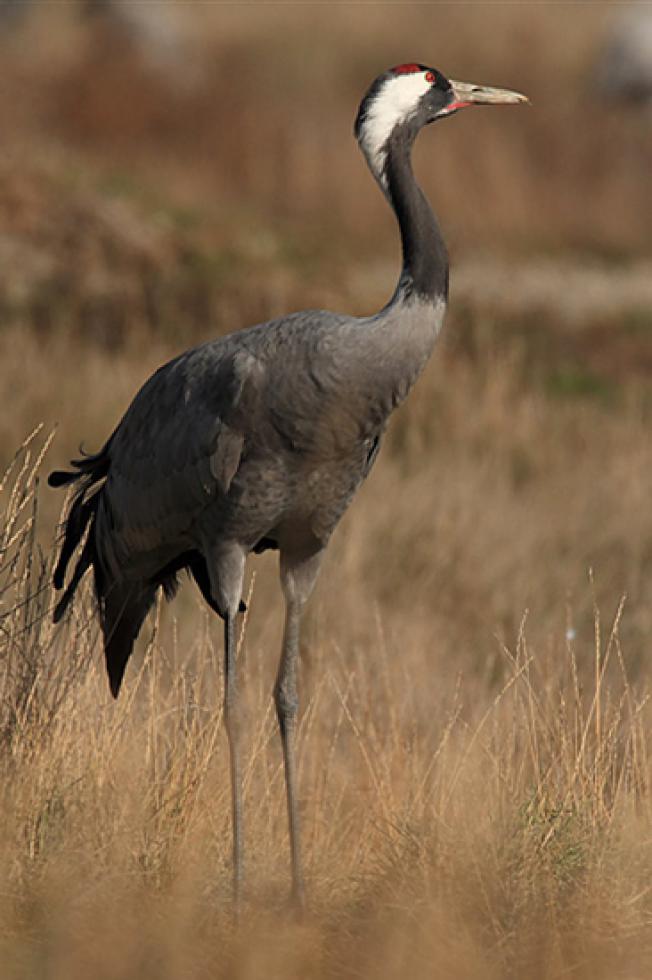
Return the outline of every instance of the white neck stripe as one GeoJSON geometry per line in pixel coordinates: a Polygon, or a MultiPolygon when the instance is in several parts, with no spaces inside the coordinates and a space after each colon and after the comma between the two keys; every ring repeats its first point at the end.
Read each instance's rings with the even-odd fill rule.
{"type": "Polygon", "coordinates": [[[386,142],[396,125],[414,113],[423,95],[427,92],[431,85],[426,79],[426,71],[394,76],[388,79],[368,107],[359,135],[360,146],[375,177],[386,191],[386,179],[383,174],[386,152],[386,142]]]}

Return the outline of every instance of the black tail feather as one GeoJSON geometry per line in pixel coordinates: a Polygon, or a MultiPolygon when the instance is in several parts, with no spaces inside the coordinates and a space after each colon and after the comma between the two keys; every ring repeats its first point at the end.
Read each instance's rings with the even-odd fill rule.
{"type": "MultiPolygon", "coordinates": [[[[75,567],[72,577],[63,595],[56,605],[53,616],[53,621],[55,624],[59,622],[65,613],[73,597],[79,583],[87,570],[93,563],[95,554],[94,543],[90,534],[85,543],[80,556],[75,567]]],[[[63,584],[63,576],[60,583],[63,584]]]]}
{"type": "Polygon", "coordinates": [[[109,473],[109,441],[101,452],[71,462],[77,472],[57,471],[50,474],[49,486],[60,487],[79,481],[65,524],[63,540],[53,577],[54,586],[59,590],[63,587],[71,558],[86,535],[82,549],[69,582],[54,611],[54,623],[58,622],[64,615],[84,574],[92,566],[103,635],[107,668],[111,693],[117,698],[126,666],[142,624],[154,601],[159,585],[165,585],[168,593],[174,592],[174,575],[170,582],[138,583],[108,580],[96,547],[95,524],[102,493],[102,482],[109,473]]]}
{"type": "Polygon", "coordinates": [[[94,541],[93,527],[99,499],[99,488],[95,486],[107,476],[109,468],[108,443],[101,452],[71,462],[78,472],[54,471],[48,478],[49,485],[53,487],[67,486],[78,480],[80,484],[76,492],[66,519],[62,545],[53,576],[53,583],[56,589],[63,588],[69,563],[76,549],[87,532],[86,540],[70,581],[54,612],[54,622],[58,622],[63,616],[71,601],[79,582],[88,568],[96,562],[97,558],[94,541]]]}
{"type": "Polygon", "coordinates": [[[50,487],[57,488],[68,485],[76,480],[80,477],[80,473],[76,472],[62,471],[54,471],[49,474],[47,483],[50,487]]]}
{"type": "Polygon", "coordinates": [[[51,487],[56,488],[69,485],[81,477],[91,477],[90,483],[94,483],[105,477],[108,473],[110,461],[108,451],[111,441],[110,439],[100,452],[93,454],[84,454],[80,447],[80,452],[84,455],[80,458],[71,460],[71,465],[75,467],[75,471],[58,470],[51,473],[48,478],[48,483],[51,487]]]}
{"type": "MultiPolygon", "coordinates": [[[[103,487],[102,482],[109,473],[109,442],[100,453],[71,461],[75,471],[53,471],[48,480],[50,487],[64,487],[79,481],[65,523],[63,541],[53,576],[53,584],[58,590],[64,587],[68,566],[78,546],[84,541],[82,549],[67,586],[56,605],[53,616],[55,624],[60,621],[69,607],[80,581],[89,568],[93,568],[96,592],[104,641],[106,664],[111,692],[114,697],[118,696],[127,664],[143,622],[154,601],[159,587],[163,588],[166,598],[171,600],[177,589],[177,573],[186,568],[190,571],[210,607],[223,616],[211,595],[209,572],[204,557],[197,551],[184,552],[148,582],[127,581],[108,577],[96,545],[95,525],[103,487]]],[[[240,612],[246,611],[246,604],[240,601],[240,612]]]]}
{"type": "Polygon", "coordinates": [[[104,638],[106,664],[111,692],[114,698],[118,696],[126,666],[142,624],[155,599],[157,586],[143,587],[125,584],[120,586],[116,584],[100,600],[101,619],[104,638]]]}
{"type": "Polygon", "coordinates": [[[89,499],[85,499],[81,493],[76,496],[70,509],[66,522],[65,534],[57,564],[53,576],[53,583],[56,589],[61,589],[64,584],[66,571],[70,560],[95,512],[97,502],[94,493],[89,499]]]}

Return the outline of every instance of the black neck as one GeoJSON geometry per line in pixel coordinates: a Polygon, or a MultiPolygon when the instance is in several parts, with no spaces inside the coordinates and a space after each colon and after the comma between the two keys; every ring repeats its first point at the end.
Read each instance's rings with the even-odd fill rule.
{"type": "Polygon", "coordinates": [[[383,171],[386,179],[388,197],[397,217],[402,241],[403,267],[400,283],[401,292],[407,297],[416,296],[427,301],[446,300],[448,293],[448,253],[436,218],[425,196],[414,178],[411,162],[411,151],[413,136],[406,127],[398,126],[389,137],[383,171]]]}

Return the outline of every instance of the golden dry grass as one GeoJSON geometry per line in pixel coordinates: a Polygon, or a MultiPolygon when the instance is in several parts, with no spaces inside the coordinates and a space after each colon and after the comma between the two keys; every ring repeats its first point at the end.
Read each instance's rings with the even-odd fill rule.
{"type": "MultiPolygon", "coordinates": [[[[523,618],[502,642],[476,625],[474,650],[437,625],[447,601],[424,611],[417,597],[423,576],[417,555],[402,564],[413,588],[402,580],[393,542],[421,524],[420,515],[398,516],[387,547],[398,602],[371,602],[374,578],[353,575],[352,559],[379,561],[373,540],[349,539],[340,576],[330,571],[316,601],[305,664],[300,742],[300,779],[311,905],[305,922],[296,923],[287,909],[288,863],[282,768],[270,695],[279,629],[263,581],[253,580],[239,657],[248,711],[245,781],[248,895],[240,924],[232,922],[229,883],[230,852],[228,766],[220,703],[219,628],[194,597],[184,595],[179,621],[162,609],[117,705],[107,695],[89,590],[60,629],[50,626],[49,560],[34,545],[34,484],[41,444],[39,437],[20,453],[3,487],[0,601],[3,658],[0,697],[3,784],[0,856],[3,877],[1,951],[5,977],[329,977],[643,977],[651,967],[649,710],[644,682],[632,682],[636,658],[620,643],[628,605],[619,604],[603,620],[588,582],[584,590],[590,614],[577,622],[575,605],[558,596],[558,617],[523,618]]],[[[445,575],[446,552],[431,555],[434,574],[445,575]]],[[[379,474],[386,495],[393,490],[392,473],[379,474]]],[[[448,612],[459,619],[473,608],[470,602],[448,612]]]]}
{"type": "Polygon", "coordinates": [[[133,50],[72,19],[71,8],[42,8],[23,33],[3,39],[0,176],[0,459],[0,618],[0,973],[2,979],[373,978],[644,980],[652,971],[650,708],[647,699],[652,600],[652,449],[650,444],[649,133],[635,114],[592,102],[587,78],[607,8],[461,4],[326,8],[310,6],[194,7],[183,31],[200,53],[199,75],[182,87],[145,68],[133,50]],[[335,538],[306,621],[302,654],[300,784],[309,879],[310,913],[298,924],[286,908],[289,862],[281,756],[270,697],[282,626],[274,557],[257,559],[239,657],[248,712],[246,786],[247,899],[239,925],[231,917],[228,751],[221,722],[221,629],[191,586],[147,624],[117,704],[108,695],[89,584],[60,628],[50,625],[52,552],[61,499],[43,487],[43,475],[84,444],[98,447],[148,373],[190,342],[291,309],[315,305],[366,313],[387,300],[396,272],[396,232],[348,134],[359,93],[381,67],[417,57],[462,77],[522,88],[535,100],[531,111],[464,115],[422,137],[416,166],[453,246],[452,300],[445,336],[423,379],[394,419],[378,464],[335,538]],[[40,421],[45,425],[9,462],[22,439],[40,421]]]}

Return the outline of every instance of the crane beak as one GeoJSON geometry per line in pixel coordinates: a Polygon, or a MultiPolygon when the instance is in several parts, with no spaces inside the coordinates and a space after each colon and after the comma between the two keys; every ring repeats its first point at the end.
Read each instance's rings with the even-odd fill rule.
{"type": "Polygon", "coordinates": [[[525,103],[529,103],[527,96],[515,91],[450,80],[453,93],[453,101],[443,110],[443,114],[449,114],[460,109],[475,105],[503,105],[525,103]]]}

